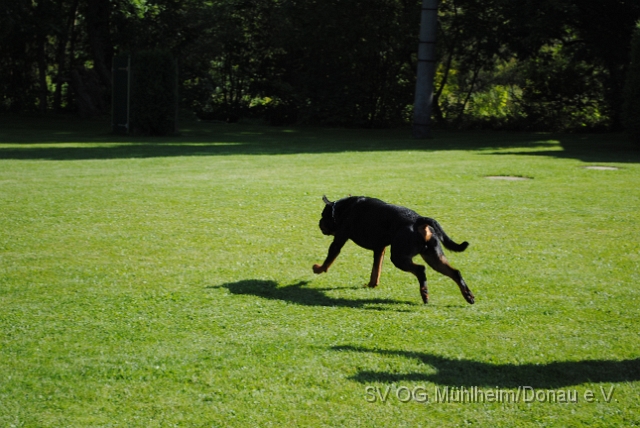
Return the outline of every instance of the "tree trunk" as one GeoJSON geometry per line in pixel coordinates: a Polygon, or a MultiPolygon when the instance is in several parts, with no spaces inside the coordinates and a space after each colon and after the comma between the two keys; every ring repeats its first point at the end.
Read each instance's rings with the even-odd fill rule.
{"type": "Polygon", "coordinates": [[[435,72],[435,45],[437,29],[437,14],[438,0],[423,0],[422,4],[418,55],[417,74],[414,105],[413,126],[413,138],[431,138],[430,130],[432,105],[433,99],[433,87],[435,72]]]}
{"type": "Polygon", "coordinates": [[[94,67],[101,82],[107,89],[111,88],[111,63],[113,55],[113,48],[110,38],[110,0],[92,0],[87,3],[86,21],[87,19],[87,33],[92,56],[94,63],[94,67]]]}
{"type": "Polygon", "coordinates": [[[38,54],[37,56],[39,91],[39,110],[42,114],[47,112],[48,89],[47,80],[47,64],[45,50],[46,39],[44,34],[37,35],[37,50],[38,54]]]}
{"type": "MultiPolygon", "coordinates": [[[[55,111],[60,111],[62,104],[62,84],[70,82],[70,78],[67,74],[70,72],[70,67],[67,67],[67,46],[73,35],[74,24],[78,7],[79,0],[74,0],[68,12],[66,26],[65,24],[64,32],[58,36],[56,55],[57,73],[53,107],[55,111]]],[[[63,1],[61,0],[60,5],[61,11],[63,6],[63,1]]]]}

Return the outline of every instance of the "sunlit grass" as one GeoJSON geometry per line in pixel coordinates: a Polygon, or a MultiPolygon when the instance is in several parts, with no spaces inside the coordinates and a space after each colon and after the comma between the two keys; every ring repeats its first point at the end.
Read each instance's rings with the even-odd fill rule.
{"type": "Polygon", "coordinates": [[[181,136],[155,140],[110,136],[103,124],[62,124],[29,121],[5,126],[0,143],[0,426],[455,426],[467,424],[505,426],[630,426],[640,424],[639,280],[640,246],[640,158],[611,136],[570,136],[493,133],[440,134],[425,143],[409,139],[406,131],[381,131],[266,128],[257,126],[186,124],[181,136]],[[465,253],[448,255],[476,295],[476,305],[467,305],[451,280],[429,271],[431,304],[422,306],[416,279],[385,262],[379,289],[366,289],[372,254],[348,243],[329,273],[315,277],[310,266],[323,260],[330,242],[317,228],[324,193],[332,199],[361,193],[408,206],[439,220],[453,239],[472,243],[465,253]],[[469,388],[514,391],[527,386],[544,391],[577,391],[578,402],[437,402],[436,390],[469,388]],[[532,180],[511,182],[486,180],[487,175],[524,175],[532,180]],[[408,391],[428,392],[429,404],[406,399],[408,391]],[[584,165],[618,165],[618,171],[586,170],[584,165]],[[602,395],[614,388],[609,401],[602,395]]]}

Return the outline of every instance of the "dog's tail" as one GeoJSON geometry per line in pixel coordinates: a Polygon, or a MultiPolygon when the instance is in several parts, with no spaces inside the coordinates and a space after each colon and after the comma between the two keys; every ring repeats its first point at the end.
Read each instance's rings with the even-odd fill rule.
{"type": "Polygon", "coordinates": [[[414,227],[418,228],[421,226],[427,225],[431,227],[434,231],[436,236],[441,243],[448,249],[452,251],[458,252],[462,252],[468,247],[469,243],[465,241],[459,244],[453,241],[445,232],[439,223],[434,219],[426,217],[421,217],[415,221],[414,227]]]}

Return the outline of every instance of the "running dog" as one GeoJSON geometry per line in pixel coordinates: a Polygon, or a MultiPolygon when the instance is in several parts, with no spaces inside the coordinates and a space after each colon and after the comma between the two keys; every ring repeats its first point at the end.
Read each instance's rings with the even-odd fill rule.
{"type": "Polygon", "coordinates": [[[361,196],[352,196],[332,202],[323,196],[325,205],[319,224],[322,234],[335,236],[323,265],[314,264],[313,272],[317,274],[326,272],[335,260],[345,243],[350,239],[359,246],[373,251],[374,261],[368,287],[376,287],[379,283],[381,269],[386,247],[391,246],[391,261],[399,269],[414,274],[418,280],[422,299],[425,305],[429,300],[425,270],[424,266],[413,263],[412,258],[419,254],[432,269],[451,278],[458,286],[467,303],[474,304],[475,298],[462,277],[460,271],[452,267],[445,256],[442,247],[458,252],[464,251],[470,245],[466,241],[459,244],[450,239],[437,221],[431,218],[421,216],[414,211],[405,207],[389,204],[378,199],[361,196]]]}

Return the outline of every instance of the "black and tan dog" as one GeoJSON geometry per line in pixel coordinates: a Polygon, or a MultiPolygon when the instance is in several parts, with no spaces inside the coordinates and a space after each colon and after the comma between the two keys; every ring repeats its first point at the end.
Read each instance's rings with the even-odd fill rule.
{"type": "Polygon", "coordinates": [[[339,254],[345,243],[350,239],[360,246],[374,252],[374,262],[368,287],[376,287],[379,283],[382,263],[386,247],[391,245],[391,261],[397,268],[415,275],[419,281],[420,293],[424,303],[428,303],[427,281],[424,266],[413,263],[412,258],[419,254],[432,269],[453,279],[457,284],[464,298],[469,304],[474,304],[474,296],[463,279],[461,273],[450,265],[443,252],[441,244],[448,249],[458,252],[465,251],[469,242],[458,244],[449,238],[436,220],[421,216],[414,211],[407,208],[386,203],[378,199],[360,196],[351,196],[331,203],[324,195],[325,206],[319,225],[323,235],[333,235],[334,239],[329,248],[327,257],[322,265],[313,265],[313,271],[317,274],[326,272],[339,254]]]}

